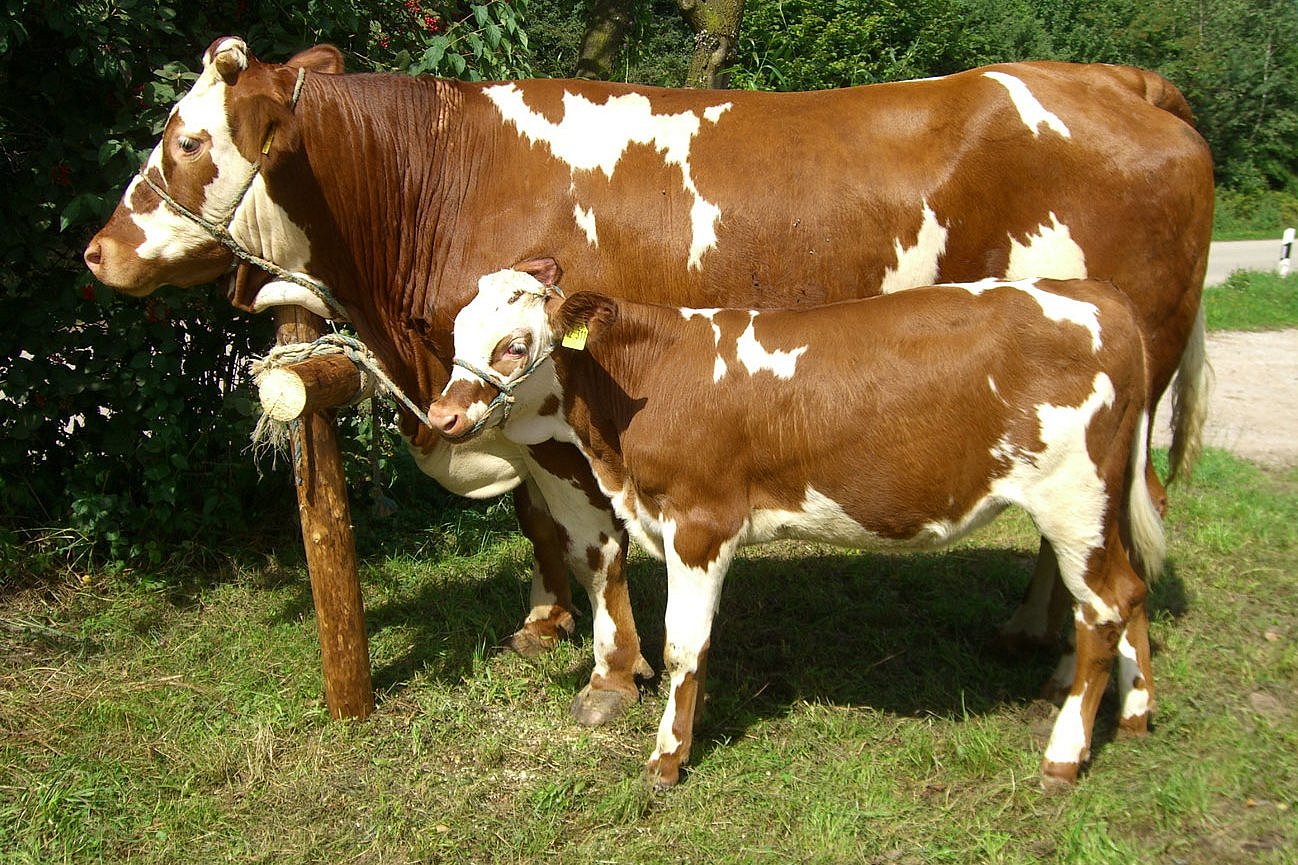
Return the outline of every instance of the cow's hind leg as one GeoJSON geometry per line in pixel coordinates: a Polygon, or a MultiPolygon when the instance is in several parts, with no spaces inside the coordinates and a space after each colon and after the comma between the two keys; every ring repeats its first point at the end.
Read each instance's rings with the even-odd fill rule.
{"type": "Polygon", "coordinates": [[[1126,629],[1119,640],[1117,670],[1120,705],[1119,733],[1128,736],[1142,736],[1147,732],[1150,715],[1154,707],[1152,669],[1148,632],[1148,613],[1143,601],[1132,609],[1126,629]]]}
{"type": "Polygon", "coordinates": [[[1061,580],[1055,553],[1048,540],[1042,537],[1035,568],[1022,602],[999,630],[998,641],[1002,649],[1013,654],[1057,646],[1060,634],[1063,629],[1073,599],[1061,580]]]}

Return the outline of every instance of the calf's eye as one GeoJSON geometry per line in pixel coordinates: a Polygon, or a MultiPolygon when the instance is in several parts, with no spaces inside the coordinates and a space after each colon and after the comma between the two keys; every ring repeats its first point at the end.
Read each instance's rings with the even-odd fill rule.
{"type": "Polygon", "coordinates": [[[180,137],[177,141],[178,146],[182,152],[188,155],[194,155],[200,150],[200,143],[194,139],[186,137],[180,137]]]}
{"type": "Polygon", "coordinates": [[[506,356],[517,359],[526,357],[527,353],[527,346],[525,342],[520,340],[511,343],[506,350],[506,356]]]}

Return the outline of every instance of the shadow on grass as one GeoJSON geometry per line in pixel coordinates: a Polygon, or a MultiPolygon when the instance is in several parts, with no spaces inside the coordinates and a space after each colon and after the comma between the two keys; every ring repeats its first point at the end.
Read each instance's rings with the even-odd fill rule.
{"type": "MultiPolygon", "coordinates": [[[[959,549],[942,553],[899,555],[818,553],[780,553],[738,560],[728,576],[712,635],[707,688],[709,701],[695,749],[699,757],[725,739],[738,736],[758,722],[783,717],[796,702],[823,702],[838,706],[871,707],[894,715],[956,717],[986,714],[1006,704],[1023,705],[1035,699],[1058,659],[1056,650],[1007,656],[995,641],[997,629],[1017,605],[1030,575],[1032,557],[1010,549],[959,549]]],[[[657,663],[663,644],[664,578],[659,563],[637,562],[632,571],[634,601],[646,657],[657,663]]],[[[1172,567],[1156,583],[1151,596],[1151,609],[1180,616],[1187,607],[1185,586],[1172,567]]],[[[1097,729],[1096,746],[1112,738],[1114,704],[1106,700],[1097,729]]]]}

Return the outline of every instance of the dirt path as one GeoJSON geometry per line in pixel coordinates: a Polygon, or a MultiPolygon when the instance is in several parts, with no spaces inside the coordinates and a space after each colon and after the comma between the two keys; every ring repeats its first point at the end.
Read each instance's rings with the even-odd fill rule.
{"type": "MultiPolygon", "coordinates": [[[[1216,374],[1205,435],[1205,445],[1224,449],[1268,467],[1279,468],[1298,466],[1298,329],[1255,333],[1221,332],[1208,334],[1208,357],[1216,374]]],[[[1155,444],[1167,446],[1169,439],[1167,427],[1171,404],[1165,399],[1159,408],[1155,444]]]]}

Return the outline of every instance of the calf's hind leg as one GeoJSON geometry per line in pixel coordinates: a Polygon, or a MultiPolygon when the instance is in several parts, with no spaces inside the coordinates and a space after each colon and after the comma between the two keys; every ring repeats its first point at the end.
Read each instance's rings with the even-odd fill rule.
{"type": "MultiPolygon", "coordinates": [[[[1121,640],[1131,638],[1133,647],[1133,664],[1142,671],[1145,688],[1149,685],[1148,647],[1144,627],[1145,582],[1134,572],[1115,530],[1109,532],[1105,547],[1091,552],[1085,580],[1078,584],[1063,575],[1075,597],[1076,662],[1073,683],[1054,726],[1041,767],[1045,781],[1068,783],[1075,781],[1081,764],[1089,758],[1095,717],[1117,657],[1121,640]],[[1140,659],[1139,645],[1144,647],[1143,669],[1140,659]]],[[[1134,709],[1140,701],[1134,695],[1130,700],[1134,709]]],[[[1133,686],[1127,689],[1128,694],[1135,693],[1133,676],[1133,686]]],[[[1143,720],[1133,718],[1133,724],[1143,724],[1143,720]]]]}

